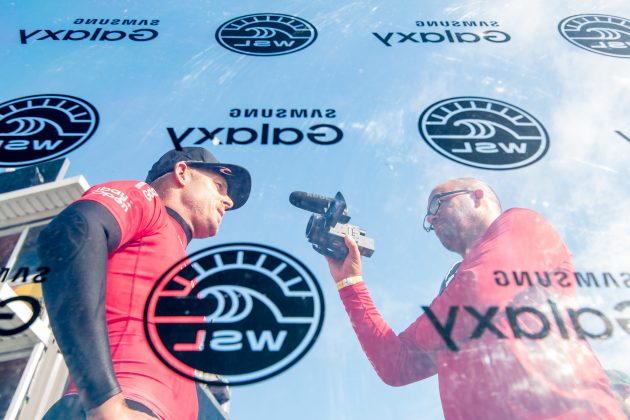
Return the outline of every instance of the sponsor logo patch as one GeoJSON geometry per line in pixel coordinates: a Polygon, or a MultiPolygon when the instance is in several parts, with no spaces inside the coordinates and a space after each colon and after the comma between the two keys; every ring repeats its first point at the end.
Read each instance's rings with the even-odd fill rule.
{"type": "MultiPolygon", "coordinates": [[[[127,195],[118,189],[101,186],[90,192],[90,194],[99,195],[110,198],[114,199],[114,201],[120,205],[122,209],[126,212],[131,208],[132,204],[128,199],[127,195]]],[[[154,195],[148,195],[148,193],[145,193],[145,198],[150,201],[154,198],[154,195]]],[[[156,192],[151,188],[154,194],[156,192]]]]}
{"type": "Polygon", "coordinates": [[[630,58],[630,20],[621,17],[599,14],[584,14],[568,17],[561,21],[558,27],[560,33],[566,40],[577,46],[586,50],[600,54],[616,57],[625,58],[630,58]]]}
{"type": "Polygon", "coordinates": [[[531,164],[542,158],[548,149],[549,143],[548,135],[542,124],[527,112],[513,105],[497,100],[478,97],[457,97],[438,101],[423,111],[419,119],[419,131],[425,142],[438,153],[454,161],[465,165],[484,169],[501,170],[520,168],[531,164]]]}
{"type": "Polygon", "coordinates": [[[48,42],[52,41],[61,42],[93,42],[106,43],[124,40],[143,42],[155,39],[158,35],[158,31],[152,27],[159,25],[159,20],[155,19],[83,18],[78,18],[73,21],[74,25],[79,25],[83,29],[44,29],[40,27],[40,29],[19,29],[20,44],[29,45],[41,41],[48,42]],[[128,27],[140,26],[134,30],[128,27]],[[112,26],[118,29],[105,29],[112,26]]]}
{"type": "Polygon", "coordinates": [[[41,311],[41,305],[38,300],[33,297],[27,296],[16,296],[5,300],[0,300],[0,337],[4,336],[8,336],[21,333],[30,327],[37,319],[41,311]],[[31,312],[31,317],[23,323],[15,313],[5,311],[3,307],[10,307],[8,306],[14,302],[22,302],[30,306],[31,312]]]}
{"type": "Polygon", "coordinates": [[[220,45],[232,51],[243,54],[258,56],[271,56],[289,54],[303,49],[311,45],[317,37],[317,29],[306,20],[294,16],[272,13],[262,13],[243,16],[231,20],[220,26],[216,32],[215,36],[220,45]]]}
{"type": "Polygon", "coordinates": [[[265,245],[245,243],[235,243],[211,247],[192,254],[176,264],[163,275],[150,294],[145,309],[145,333],[154,352],[169,367],[185,377],[209,384],[217,384],[215,374],[224,376],[231,385],[241,385],[260,381],[279,374],[300,360],[313,345],[321,329],[324,315],[323,295],[316,279],[306,266],[285,252],[265,245]]]}
{"type": "Polygon", "coordinates": [[[14,99],[0,104],[0,167],[16,167],[29,165],[54,159],[66,155],[86,142],[93,134],[98,126],[99,118],[96,109],[90,104],[84,100],[73,96],[52,94],[50,95],[35,95],[14,99]]]}
{"type": "Polygon", "coordinates": [[[219,171],[223,174],[226,175],[233,175],[232,170],[229,168],[225,167],[221,167],[219,171]]]}
{"type": "Polygon", "coordinates": [[[344,135],[341,126],[331,121],[337,117],[337,110],[330,108],[232,108],[228,114],[231,119],[247,120],[240,126],[235,126],[231,122],[229,127],[214,125],[210,126],[168,127],[166,129],[174,148],[179,150],[186,145],[192,145],[197,146],[207,142],[215,146],[223,145],[293,146],[302,143],[310,143],[320,146],[328,146],[333,145],[341,141],[344,135]],[[307,120],[308,123],[295,122],[290,127],[272,120],[307,120]],[[254,125],[254,120],[261,123],[254,125]]]}
{"type": "Polygon", "coordinates": [[[397,29],[391,32],[372,32],[372,34],[379,43],[387,47],[397,47],[401,44],[407,45],[426,46],[433,44],[457,44],[464,45],[468,44],[489,43],[499,44],[509,42],[512,38],[507,32],[497,29],[501,25],[495,20],[416,20],[415,26],[423,29],[419,32],[397,29]]]}

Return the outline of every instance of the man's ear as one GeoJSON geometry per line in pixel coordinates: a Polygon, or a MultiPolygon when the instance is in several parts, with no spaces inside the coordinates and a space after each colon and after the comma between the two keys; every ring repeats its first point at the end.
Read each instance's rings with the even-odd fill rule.
{"type": "Polygon", "coordinates": [[[182,187],[188,184],[192,177],[192,173],[190,169],[185,162],[177,162],[174,167],[173,174],[175,181],[178,186],[182,187]]]}

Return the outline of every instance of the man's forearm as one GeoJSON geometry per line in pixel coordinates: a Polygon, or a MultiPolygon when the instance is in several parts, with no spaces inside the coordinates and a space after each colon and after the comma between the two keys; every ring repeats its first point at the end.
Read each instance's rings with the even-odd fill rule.
{"type": "Polygon", "coordinates": [[[428,354],[416,346],[415,339],[415,323],[400,335],[396,335],[379,314],[362,279],[362,263],[357,243],[347,235],[344,240],[349,252],[346,258],[342,261],[335,260],[327,257],[330,270],[354,329],[364,351],[380,378],[386,383],[393,386],[399,386],[414,382],[433,375],[437,373],[436,365],[428,354]]]}
{"type": "Polygon", "coordinates": [[[399,386],[414,382],[431,376],[437,373],[436,365],[428,354],[417,347],[414,340],[415,331],[414,324],[401,334],[397,335],[382,318],[378,312],[363,282],[339,290],[352,325],[364,351],[380,378],[386,383],[393,386],[399,386]]]}
{"type": "Polygon", "coordinates": [[[106,209],[97,203],[84,201],[73,204],[63,212],[41,233],[39,241],[40,257],[52,268],[48,280],[42,284],[45,301],[52,328],[86,409],[92,408],[99,405],[120,391],[112,365],[105,313],[105,296],[108,250],[119,238],[116,222],[106,209]]]}

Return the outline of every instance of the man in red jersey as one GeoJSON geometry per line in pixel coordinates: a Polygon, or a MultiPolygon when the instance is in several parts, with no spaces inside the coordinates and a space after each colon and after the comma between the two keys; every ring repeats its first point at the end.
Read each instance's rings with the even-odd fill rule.
{"type": "Polygon", "coordinates": [[[195,382],[176,374],[161,362],[149,346],[143,330],[143,309],[152,287],[172,265],[186,256],[185,248],[192,238],[204,238],[216,235],[225,212],[241,207],[249,196],[251,181],[248,171],[240,166],[219,163],[211,153],[199,146],[168,151],[155,163],[147,175],[146,181],[114,181],[94,186],[53,220],[39,236],[39,250],[42,260],[51,266],[51,275],[42,288],[53,331],[71,373],[72,383],[66,394],[48,412],[45,419],[140,419],[197,420],[198,408],[195,382]]]}
{"type": "Polygon", "coordinates": [[[453,266],[442,283],[439,294],[416,321],[400,334],[395,334],[379,314],[363,281],[360,255],[355,242],[346,237],[349,254],[342,262],[328,258],[329,266],[354,329],[368,358],[383,381],[391,386],[402,386],[437,374],[445,419],[623,419],[624,415],[611,391],[610,383],[588,343],[569,328],[571,322],[563,309],[570,304],[575,293],[575,285],[568,282],[548,282],[542,273],[558,273],[557,278],[574,271],[570,254],[562,240],[542,216],[530,210],[515,208],[502,212],[498,198],[489,186],[477,179],[463,178],[440,183],[431,193],[424,225],[426,232],[434,230],[443,247],[460,255],[464,259],[453,266]],[[500,273],[516,273],[522,278],[524,272],[536,280],[536,273],[542,275],[540,284],[505,282],[500,273]]]}

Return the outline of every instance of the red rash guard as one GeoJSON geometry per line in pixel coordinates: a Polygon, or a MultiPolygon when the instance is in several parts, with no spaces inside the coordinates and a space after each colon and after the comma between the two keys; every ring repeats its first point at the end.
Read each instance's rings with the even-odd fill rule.
{"type": "MultiPolygon", "coordinates": [[[[167,209],[155,191],[147,183],[135,181],[118,181],[101,184],[91,188],[79,199],[95,201],[106,207],[116,220],[120,228],[121,240],[116,250],[110,254],[108,259],[106,293],[106,316],[113,367],[124,397],[142,403],[162,419],[197,420],[198,406],[195,382],[175,373],[157,358],[147,342],[143,327],[143,311],[152,287],[172,265],[186,256],[185,248],[190,239],[174,212],[167,209]]],[[[69,392],[77,392],[73,385],[69,392]]]]}
{"type": "Polygon", "coordinates": [[[575,284],[568,279],[553,282],[547,288],[538,284],[536,273],[559,273],[553,279],[561,279],[562,273],[574,272],[569,251],[552,227],[537,213],[524,209],[509,209],[498,218],[464,258],[455,277],[441,295],[437,297],[419,318],[397,336],[380,316],[363,282],[341,289],[341,297],[364,351],[378,374],[389,385],[400,386],[437,374],[445,419],[621,419],[625,418],[610,388],[610,384],[599,362],[586,341],[578,338],[566,311],[565,306],[576,308],[571,298],[575,293],[575,284]],[[509,323],[506,306],[534,308],[543,314],[549,322],[547,334],[538,339],[526,337],[544,331],[544,321],[532,311],[518,314],[509,323]],[[512,276],[512,271],[529,273],[533,285],[516,285],[512,276]],[[493,307],[497,308],[491,322],[493,326],[477,331],[480,320],[493,307]],[[447,330],[449,315],[454,322],[449,333],[439,333],[435,321],[447,330]],[[510,276],[509,284],[496,280],[498,270],[510,276]],[[512,323],[522,336],[515,339],[512,323]],[[451,348],[447,346],[444,335],[451,339],[451,348]],[[552,305],[557,305],[555,316],[552,305]]]}

